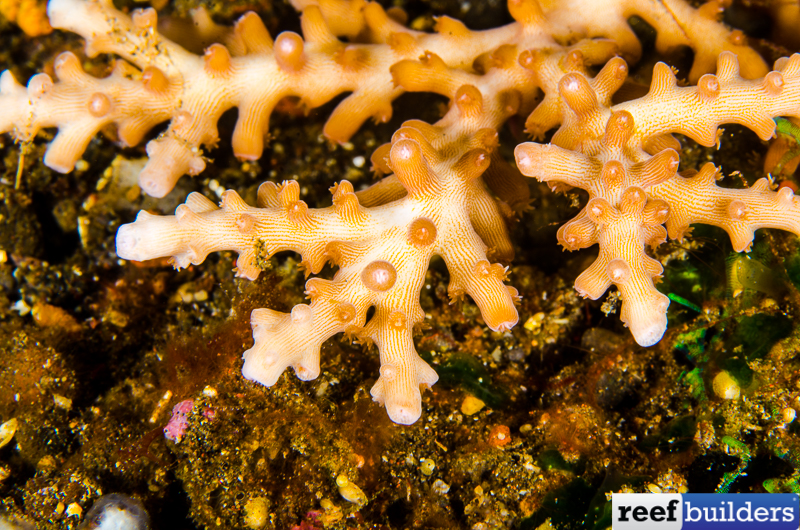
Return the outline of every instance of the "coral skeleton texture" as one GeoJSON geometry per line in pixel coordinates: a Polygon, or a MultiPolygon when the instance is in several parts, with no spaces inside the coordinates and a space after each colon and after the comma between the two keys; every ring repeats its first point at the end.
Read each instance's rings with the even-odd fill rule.
{"type": "Polygon", "coordinates": [[[579,294],[597,300],[613,283],[623,296],[622,318],[640,345],[654,345],[665,334],[668,299],[653,285],[663,269],[644,249],[687,234],[692,223],[714,224],[727,230],[737,251],[748,251],[755,228],[779,228],[800,234],[800,205],[788,187],[775,192],[764,178],[747,190],[716,187],[718,170],[712,165],[678,174],[680,144],[672,134],[681,134],[709,147],[717,142],[719,125],[739,122],[766,140],[774,136],[776,116],[800,117],[800,54],[779,60],[771,72],[740,31],[731,31],[717,21],[724,2],[712,1],[695,10],[682,0],[508,0],[512,24],[485,31],[472,31],[453,18],[439,17],[433,34],[405,28],[398,12],[358,0],[293,0],[301,14],[302,35],[284,31],[273,40],[256,14],[248,12],[232,28],[210,27],[220,38],[201,57],[158,34],[153,8],[123,14],[107,0],[51,0],[48,7],[51,25],[83,35],[89,57],[105,52],[120,57],[110,77],[100,79],[87,74],[74,54],[66,52],[55,60],[56,80],[38,73],[23,88],[8,70],[0,76],[0,129],[27,143],[43,128],[59,129],[45,156],[45,164],[59,172],[71,171],[95,134],[112,126],[121,145],[138,145],[152,127],[169,120],[168,129],[147,145],[148,162],[139,177],[140,187],[151,196],[164,197],[182,175],[202,173],[207,163],[204,150],[218,143],[217,121],[228,108],[239,108],[232,144],[236,157],[247,161],[262,157],[271,113],[281,99],[294,95],[309,110],[347,93],[329,117],[323,132],[333,142],[346,142],[369,117],[383,123],[392,117],[392,102],[405,91],[436,92],[451,99],[449,110],[435,125],[411,119],[371,155],[374,169],[383,179],[358,193],[346,179],[332,186],[333,206],[314,209],[301,200],[298,182],[265,183],[259,188],[257,208],[247,205],[235,191],[226,191],[219,206],[195,192],[169,217],[142,212],[116,235],[118,256],[139,261],[171,255],[176,268],[201,263],[211,251],[238,251],[237,275],[255,280],[265,259],[279,251],[298,251],[308,273],[319,273],[327,261],[339,267],[332,280],[313,278],[305,284],[310,303],[296,305],[289,314],[260,308],[251,317],[255,344],[245,352],[244,377],[271,386],[289,365],[304,381],[319,376],[320,345],[339,332],[378,346],[381,373],[371,392],[396,423],[411,424],[422,415],[420,387],[434,385],[438,375],[416,352],[411,332],[425,318],[419,300],[430,258],[441,255],[450,273],[449,296],[471,296],[489,329],[506,332],[518,322],[516,290],[504,283],[513,249],[505,223],[528,206],[528,181],[499,155],[497,130],[513,115],[526,117],[527,132],[537,139],[558,127],[549,144],[525,143],[516,148],[516,161],[521,173],[548,183],[554,190],[585,189],[590,201],[577,217],[560,228],[558,240],[568,251],[599,244],[599,257],[574,283],[579,294]],[[627,62],[639,60],[642,47],[626,21],[636,14],[657,30],[656,49],[662,54],[681,46],[692,47],[695,58],[687,79],[696,86],[679,86],[669,65],[656,64],[649,93],[638,99],[612,104],[612,97],[628,76],[627,62]],[[591,66],[604,66],[593,76],[591,66]]]}

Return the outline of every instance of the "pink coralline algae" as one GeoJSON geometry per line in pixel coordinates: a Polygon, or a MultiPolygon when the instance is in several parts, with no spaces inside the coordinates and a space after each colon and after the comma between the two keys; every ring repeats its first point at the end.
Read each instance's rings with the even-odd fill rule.
{"type": "Polygon", "coordinates": [[[319,520],[320,512],[316,511],[309,511],[306,516],[305,520],[301,521],[300,525],[293,526],[291,530],[319,530],[323,527],[317,525],[321,522],[319,520]]]}
{"type": "Polygon", "coordinates": [[[165,438],[179,444],[188,428],[188,415],[191,411],[194,404],[193,400],[185,400],[176,404],[173,408],[171,417],[164,429],[165,438]]]}
{"type": "Polygon", "coordinates": [[[213,409],[209,407],[205,407],[203,411],[203,414],[204,418],[210,422],[214,421],[216,417],[216,411],[213,409]]]}

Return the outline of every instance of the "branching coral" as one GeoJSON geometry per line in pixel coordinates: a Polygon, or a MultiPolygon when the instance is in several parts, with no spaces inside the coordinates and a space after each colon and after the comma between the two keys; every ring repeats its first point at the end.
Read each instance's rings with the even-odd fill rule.
{"type": "Polygon", "coordinates": [[[511,250],[504,223],[491,196],[478,177],[487,169],[497,136],[492,129],[480,130],[450,160],[440,155],[430,143],[436,131],[405,126],[395,133],[387,161],[408,195],[399,200],[369,208],[362,206],[348,181],[333,186],[333,206],[321,209],[309,209],[299,198],[299,186],[292,180],[279,187],[269,182],[259,188],[259,208],[248,207],[234,191],[225,192],[220,208],[195,192],[173,217],[160,217],[141,212],[134,223],[120,228],[117,241],[119,256],[139,260],[172,254],[178,267],[201,262],[210,251],[229,249],[238,251],[238,275],[253,279],[258,275],[257,248],[268,255],[281,250],[299,251],[309,272],[319,272],[328,260],[340,268],[332,280],[310,279],[305,288],[311,304],[296,305],[289,315],[265,308],[252,312],[255,345],[245,353],[244,377],[272,386],[287,366],[292,366],[299,378],[306,380],[318,377],[320,345],[334,334],[344,332],[377,345],[381,355],[380,377],[371,392],[376,400],[384,403],[391,419],[399,423],[413,423],[421,416],[420,385],[432,386],[438,375],[415,353],[411,330],[425,318],[418,299],[431,256],[442,255],[451,273],[450,294],[454,298],[468,293],[477,303],[489,328],[508,331],[519,320],[513,304],[517,291],[503,284],[507,268],[487,261],[485,241],[493,244],[493,253],[508,254],[511,250]],[[376,313],[366,322],[367,310],[374,305],[376,313]]]}
{"type": "Polygon", "coordinates": [[[141,212],[134,223],[119,228],[117,255],[135,261],[170,255],[178,268],[201,263],[210,252],[226,249],[238,252],[237,275],[255,280],[265,258],[286,249],[300,253],[308,273],[318,273],[328,260],[339,268],[332,280],[310,279],[305,286],[311,303],[294,306],[289,314],[261,308],[251,315],[255,345],[245,353],[244,376],[271,386],[289,365],[302,380],[318,376],[321,343],[339,332],[378,346],[382,365],[372,393],[397,423],[413,423],[421,415],[420,387],[434,384],[438,376],[415,352],[411,331],[424,317],[418,298],[431,256],[442,256],[450,273],[450,297],[471,296],[491,329],[502,332],[517,324],[516,291],[504,284],[507,263],[514,254],[505,223],[511,209],[521,212],[528,203],[527,182],[497,152],[497,130],[511,115],[528,116],[527,129],[535,138],[560,125],[550,145],[526,144],[517,149],[519,168],[559,189],[578,187],[589,190],[591,200],[580,216],[560,229],[559,239],[570,251],[599,243],[601,256],[575,283],[581,293],[596,299],[614,282],[623,293],[623,318],[640,344],[654,344],[665,331],[667,299],[652,284],[662,267],[643,250],[666,239],[681,235],[692,221],[713,222],[729,230],[738,249],[743,249],[757,226],[793,228],[794,197],[759,184],[747,191],[716,188],[708,167],[693,177],[677,175],[679,145],[670,134],[681,133],[712,146],[720,123],[745,123],[767,139],[773,132],[772,116],[797,115],[798,59],[784,60],[772,74],[739,32],[731,32],[716,20],[722,5],[714,0],[697,11],[681,0],[634,0],[598,3],[508,0],[514,23],[492,30],[470,31],[459,21],[441,16],[432,35],[407,28],[376,4],[355,0],[293,0],[302,13],[302,36],[284,31],[273,40],[256,14],[248,13],[230,31],[214,26],[219,42],[198,56],[158,34],[154,9],[137,10],[130,16],[115,9],[108,0],[51,0],[48,11],[54,26],[83,35],[88,56],[109,52],[121,58],[110,76],[101,80],[85,73],[76,56],[65,52],[55,62],[56,81],[41,73],[22,87],[7,70],[0,78],[0,129],[27,143],[43,128],[58,127],[58,133],[48,148],[44,162],[57,171],[70,172],[95,133],[112,128],[122,145],[137,145],[155,124],[170,120],[167,130],[147,145],[149,161],[139,177],[143,191],[163,197],[184,173],[197,174],[206,167],[205,149],[218,143],[217,121],[224,111],[237,106],[239,114],[232,140],[234,155],[248,161],[262,156],[272,110],[284,97],[297,97],[304,108],[315,108],[346,92],[323,129],[330,141],[346,142],[369,117],[386,122],[392,115],[392,102],[405,91],[437,92],[451,99],[449,111],[434,125],[412,119],[372,154],[373,167],[385,178],[358,194],[347,180],[332,187],[333,206],[314,209],[301,200],[297,182],[264,183],[259,190],[257,208],[249,206],[233,191],[226,192],[220,206],[195,193],[169,217],[141,212]],[[628,74],[624,57],[636,61],[642,50],[626,21],[636,14],[656,28],[659,52],[690,45],[696,56],[689,77],[699,87],[679,88],[669,67],[657,65],[651,90],[645,98],[612,106],[611,98],[628,74]],[[681,195],[703,189],[704,199],[691,202],[681,195]],[[718,77],[706,75],[721,52],[718,77]],[[592,78],[591,65],[606,65],[592,78]],[[758,98],[768,102],[762,109],[753,105],[758,98]]]}
{"type": "Polygon", "coordinates": [[[476,32],[447,17],[438,18],[436,35],[413,31],[391,19],[378,4],[339,0],[305,4],[302,16],[303,38],[292,32],[283,32],[273,40],[256,14],[245,14],[219,44],[210,45],[203,56],[194,55],[156,32],[156,10],[135,10],[131,17],[115,9],[109,0],[51,0],[47,8],[53,26],[78,33],[86,39],[87,56],[108,53],[124,58],[110,77],[99,80],[85,73],[72,54],[61,55],[55,63],[57,83],[44,73],[33,77],[25,90],[7,70],[0,80],[0,131],[12,131],[18,140],[29,141],[43,128],[58,127],[59,133],[48,149],[44,163],[60,172],[70,172],[93,136],[113,124],[122,145],[137,145],[153,126],[170,119],[169,129],[147,145],[150,161],[140,174],[140,185],[147,194],[160,197],[169,192],[182,174],[198,175],[205,167],[203,147],[218,143],[217,121],[224,111],[238,106],[239,117],[232,141],[234,153],[243,160],[260,158],[271,112],[281,98],[297,95],[306,108],[318,107],[340,94],[351,92],[332,113],[324,132],[333,141],[345,142],[369,117],[385,122],[392,116],[391,102],[403,92],[392,81],[390,67],[403,59],[415,60],[425,53],[435,54],[448,66],[470,71],[477,59],[508,44],[517,50],[559,48],[558,42],[575,41],[584,35],[616,37],[624,43],[623,50],[635,56],[639,50],[625,21],[631,14],[641,14],[657,27],[663,47],[689,43],[697,50],[696,72],[709,68],[705,56],[726,48],[747,57],[750,76],[763,75],[763,61],[716,22],[697,14],[678,0],[671,13],[651,0],[629,1],[624,9],[610,8],[602,20],[574,18],[583,10],[569,4],[549,9],[547,18],[534,1],[512,0],[508,5],[517,22],[492,30],[476,32]],[[336,35],[361,36],[368,44],[344,43],[336,35]]]}
{"type": "MultiPolygon", "coordinates": [[[[652,283],[662,272],[661,264],[646,255],[645,246],[657,247],[668,237],[683,238],[692,223],[706,223],[726,229],[736,251],[749,250],[756,228],[780,228],[800,235],[800,204],[789,187],[773,192],[767,179],[761,179],[749,189],[728,189],[717,186],[718,170],[710,163],[697,172],[677,174],[680,146],[670,134],[680,133],[706,146],[716,144],[721,123],[739,123],[752,129],[763,139],[772,138],[775,128],[774,116],[800,116],[800,54],[777,61],[775,69],[760,80],[748,81],[740,78],[737,58],[727,51],[719,56],[717,75],[705,74],[695,87],[679,87],[670,67],[662,63],[655,66],[650,92],[642,98],[610,106],[609,98],[625,79],[627,68],[621,58],[610,61],[592,81],[577,72],[564,76],[559,83],[563,122],[549,145],[526,143],[515,148],[518,166],[523,173],[549,183],[555,190],[576,187],[589,191],[589,201],[579,215],[559,230],[558,241],[569,251],[599,244],[599,258],[576,279],[575,288],[584,296],[597,300],[613,283],[620,290],[624,301],[621,316],[640,345],[649,346],[660,340],[666,328],[668,300],[652,283]]],[[[538,109],[530,117],[536,122],[538,109]]]]}

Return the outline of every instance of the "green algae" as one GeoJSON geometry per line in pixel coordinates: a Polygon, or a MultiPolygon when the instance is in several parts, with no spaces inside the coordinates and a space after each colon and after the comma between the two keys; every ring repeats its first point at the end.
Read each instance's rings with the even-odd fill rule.
{"type": "MultiPolygon", "coordinates": [[[[445,362],[433,364],[439,376],[439,385],[450,388],[461,388],[483,401],[492,408],[501,408],[507,404],[508,396],[500,386],[493,382],[490,371],[478,360],[474,356],[464,353],[456,353],[449,356],[445,362]]],[[[431,363],[432,358],[423,354],[422,358],[431,363]]]]}

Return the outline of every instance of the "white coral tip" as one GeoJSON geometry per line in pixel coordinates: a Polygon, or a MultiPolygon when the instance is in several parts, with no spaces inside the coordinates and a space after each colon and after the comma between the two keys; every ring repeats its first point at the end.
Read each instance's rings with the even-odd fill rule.
{"type": "Polygon", "coordinates": [[[319,362],[314,363],[314,359],[310,359],[307,361],[302,361],[294,364],[293,368],[298,379],[305,381],[310,381],[315,379],[319,376],[320,372],[319,362]]]}
{"type": "Polygon", "coordinates": [[[278,356],[275,352],[264,352],[257,342],[253,348],[246,350],[243,355],[245,361],[242,370],[242,374],[245,379],[258,382],[268,387],[273,386],[277,381],[286,367],[276,361],[278,356]]]}
{"type": "Polygon", "coordinates": [[[394,422],[403,425],[410,425],[416,422],[421,417],[421,400],[419,395],[415,396],[411,395],[403,399],[390,400],[385,403],[385,407],[389,417],[394,422]]]}
{"type": "Polygon", "coordinates": [[[139,181],[140,188],[148,195],[155,198],[163,198],[173,189],[176,178],[172,180],[166,180],[159,178],[159,175],[153,171],[148,171],[146,167],[145,170],[140,174],[139,181]]]}
{"type": "Polygon", "coordinates": [[[631,331],[636,341],[640,346],[645,347],[653,346],[661,340],[667,328],[667,319],[666,314],[661,314],[652,321],[642,325],[631,326],[631,331]]]}
{"type": "Polygon", "coordinates": [[[137,234],[136,226],[132,224],[125,224],[120,227],[116,236],[116,254],[123,259],[128,260],[143,261],[137,250],[137,248],[140,238],[137,234]]]}

